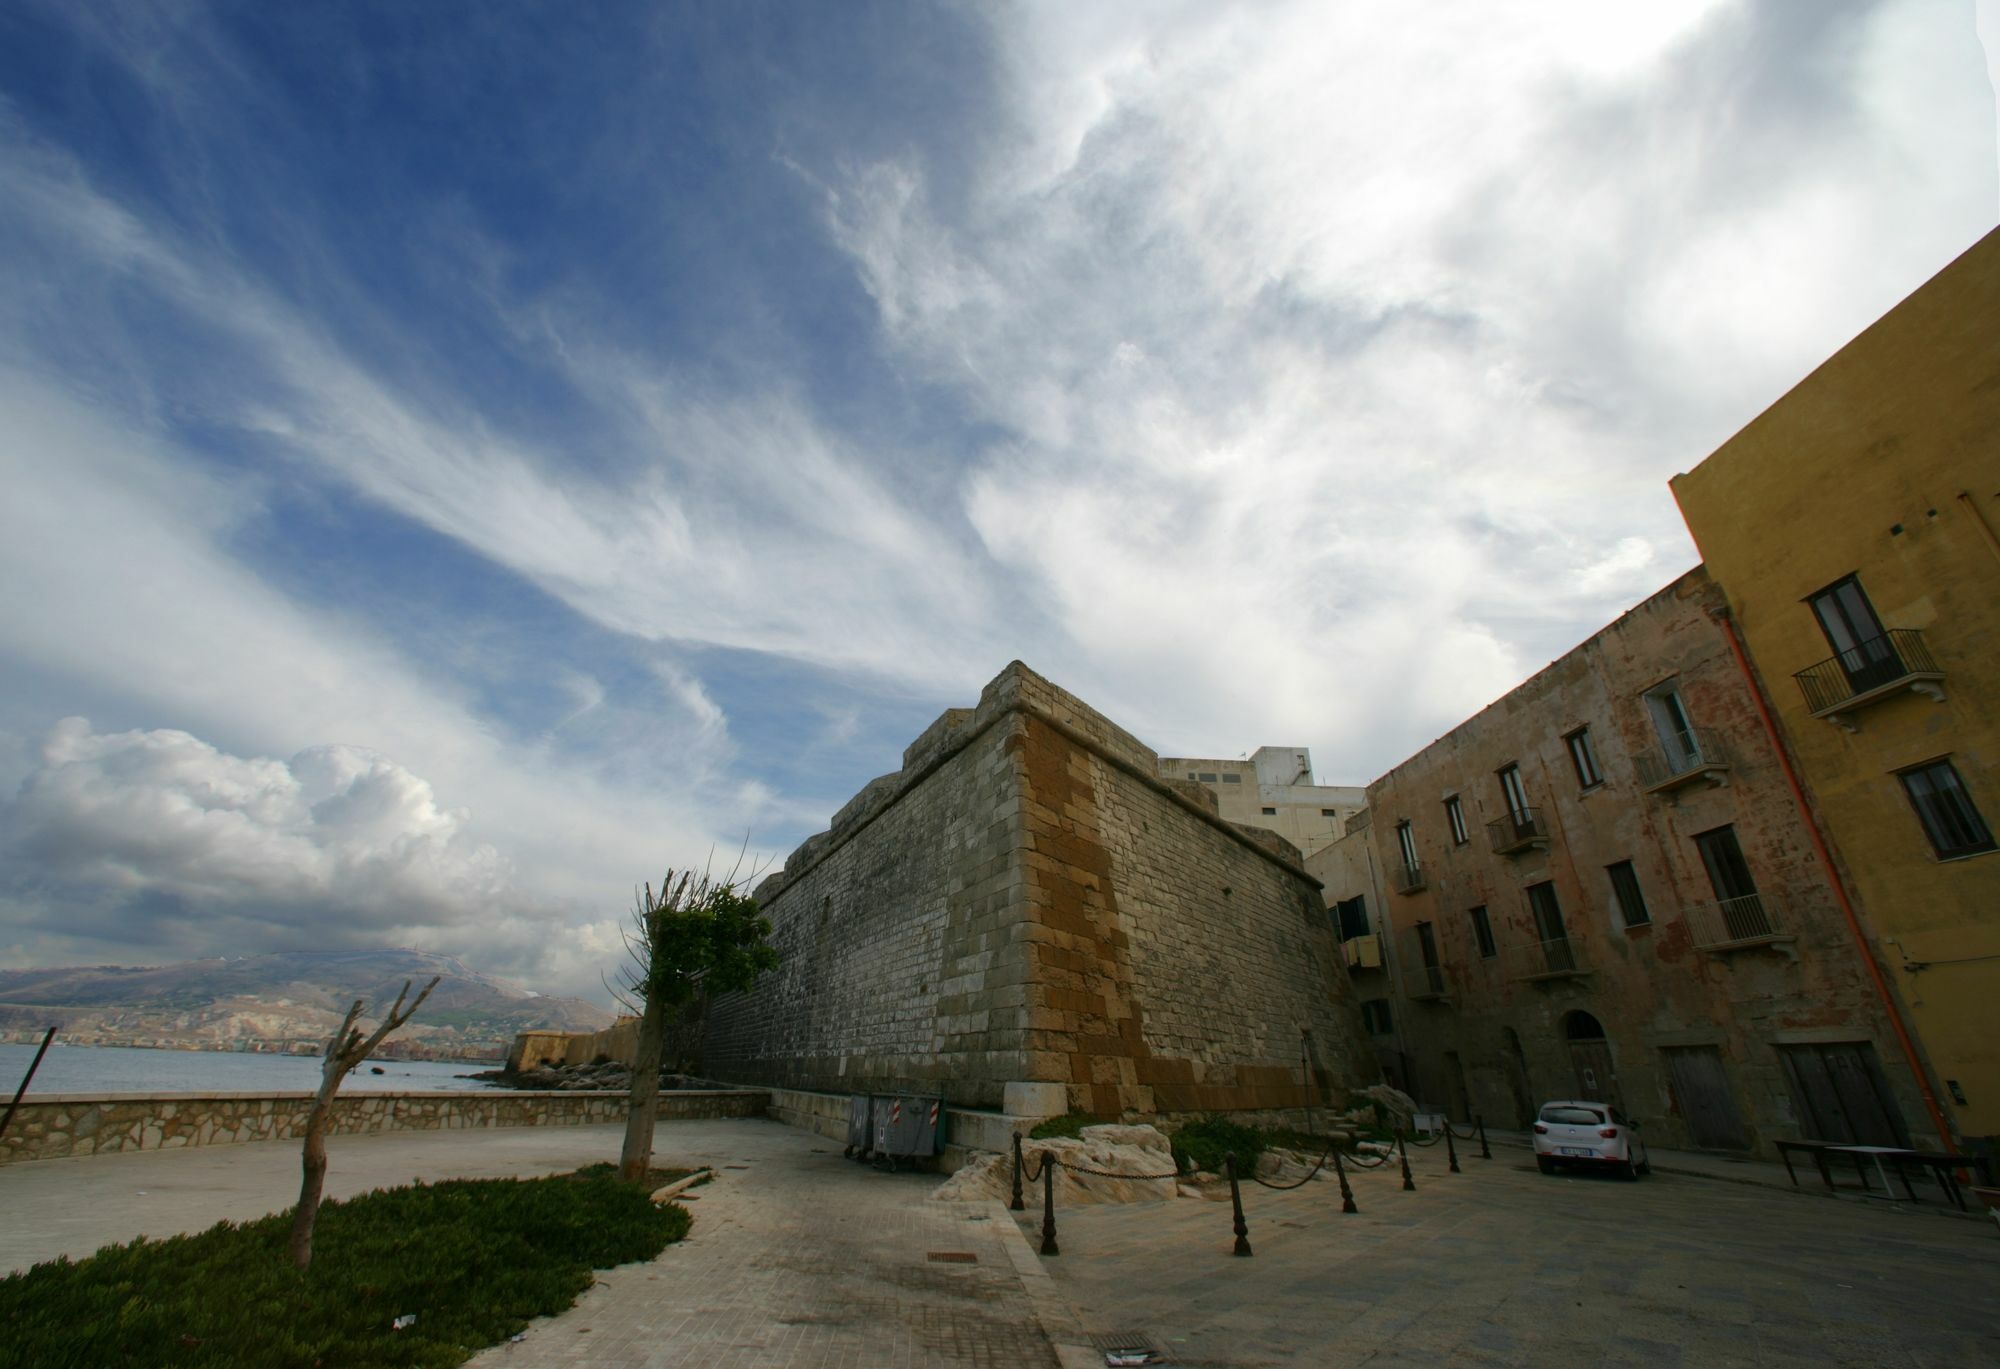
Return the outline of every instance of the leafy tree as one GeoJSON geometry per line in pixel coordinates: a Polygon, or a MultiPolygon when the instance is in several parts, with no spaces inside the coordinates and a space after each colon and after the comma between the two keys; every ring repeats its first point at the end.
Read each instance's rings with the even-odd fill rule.
{"type": "Polygon", "coordinates": [[[759,913],[755,899],[739,892],[733,875],[718,882],[710,874],[668,870],[657,895],[649,882],[637,895],[620,998],[641,1016],[619,1175],[633,1182],[644,1177],[650,1161],[658,1107],[659,1078],[667,1028],[705,995],[748,990],[762,973],[778,965],[778,952],[765,941],[772,928],[759,913]]]}
{"type": "Polygon", "coordinates": [[[302,1184],[289,1235],[288,1252],[293,1264],[302,1271],[311,1264],[313,1235],[328,1165],[325,1138],[330,1119],[331,1104],[341,1080],[371,1054],[392,1033],[408,1021],[441,980],[435,976],[405,1009],[404,1004],[412,982],[406,980],[393,1005],[372,1034],[364,1038],[355,1024],[364,1007],[364,1000],[354,1000],[340,1027],[325,1047],[321,1082],[307,1120],[302,1151],[302,1184]]]}

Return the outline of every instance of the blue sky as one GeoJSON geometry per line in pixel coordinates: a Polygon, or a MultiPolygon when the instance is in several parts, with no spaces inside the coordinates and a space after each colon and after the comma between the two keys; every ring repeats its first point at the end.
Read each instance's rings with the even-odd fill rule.
{"type": "Polygon", "coordinates": [[[137,961],[305,946],[417,943],[548,989],[593,989],[635,881],[743,842],[780,858],[947,708],[1018,656],[1170,754],[1238,754],[1262,744],[1310,744],[1324,782],[1364,783],[1693,563],[1665,486],[2000,216],[1991,5],[1932,1],[1648,6],[1310,4],[685,6],[36,4],[0,12],[0,717],[0,961],[137,961]]]}

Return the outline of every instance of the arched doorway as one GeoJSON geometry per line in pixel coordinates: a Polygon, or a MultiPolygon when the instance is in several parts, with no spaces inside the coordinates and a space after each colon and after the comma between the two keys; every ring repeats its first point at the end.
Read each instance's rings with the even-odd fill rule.
{"type": "Polygon", "coordinates": [[[1572,1064],[1578,1098],[1618,1105],[1617,1083],[1609,1043],[1602,1025],[1592,1013],[1580,1009],[1567,1012],[1561,1022],[1572,1064]]]}

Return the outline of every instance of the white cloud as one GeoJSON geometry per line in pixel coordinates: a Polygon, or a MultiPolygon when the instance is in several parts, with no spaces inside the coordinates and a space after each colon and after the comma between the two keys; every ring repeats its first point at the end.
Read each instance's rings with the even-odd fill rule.
{"type": "Polygon", "coordinates": [[[1511,685],[1696,559],[1664,484],[1993,223],[1992,121],[1966,101],[1964,14],[1921,2],[1862,16],[1709,4],[1648,7],[1460,5],[1412,18],[1400,5],[1019,7],[989,12],[1010,99],[964,197],[939,203],[919,157],[861,166],[825,184],[828,216],[904,365],[963,394],[978,415],[1014,436],[989,448],[965,486],[968,514],[991,551],[1065,631],[1042,666],[1170,747],[1314,738],[1331,773],[1364,780],[1511,685]]]}

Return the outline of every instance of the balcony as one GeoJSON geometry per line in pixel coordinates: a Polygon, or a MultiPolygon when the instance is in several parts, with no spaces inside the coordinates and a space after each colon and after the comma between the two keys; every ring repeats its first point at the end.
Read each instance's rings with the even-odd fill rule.
{"type": "Polygon", "coordinates": [[[1852,716],[1878,701],[1909,690],[1943,702],[1943,675],[1917,630],[1894,629],[1795,674],[1813,717],[1826,719],[1847,730],[1859,730],[1852,716]]]}
{"type": "Polygon", "coordinates": [[[1413,960],[1409,962],[1410,970],[1405,986],[1406,996],[1412,1001],[1443,1001],[1449,996],[1443,965],[1413,960]]]}
{"type": "Polygon", "coordinates": [[[1714,785],[1728,784],[1729,754],[1717,737],[1705,728],[1673,733],[1657,754],[1641,754],[1633,757],[1643,791],[1649,794],[1672,794],[1685,787],[1705,780],[1714,785]]]}
{"type": "Polygon", "coordinates": [[[1427,873],[1421,864],[1407,863],[1391,867],[1391,881],[1396,894],[1412,894],[1427,887],[1427,873]]]}
{"type": "Polygon", "coordinates": [[[1777,900],[1765,892],[1720,901],[1694,905],[1682,910],[1694,946],[1705,951],[1722,953],[1765,946],[1788,947],[1797,938],[1785,931],[1777,900]]]}
{"type": "Polygon", "coordinates": [[[1583,977],[1590,972],[1582,948],[1566,936],[1503,948],[1505,970],[1508,978],[1523,982],[1550,981],[1583,977]]]}
{"type": "Polygon", "coordinates": [[[1533,848],[1547,848],[1551,843],[1550,830],[1542,809],[1529,807],[1518,810],[1485,824],[1492,850],[1495,854],[1511,855],[1533,848]]]}
{"type": "Polygon", "coordinates": [[[1378,934],[1369,933],[1353,937],[1341,943],[1343,958],[1348,969],[1352,971],[1381,969],[1384,963],[1380,938],[1378,934]]]}

